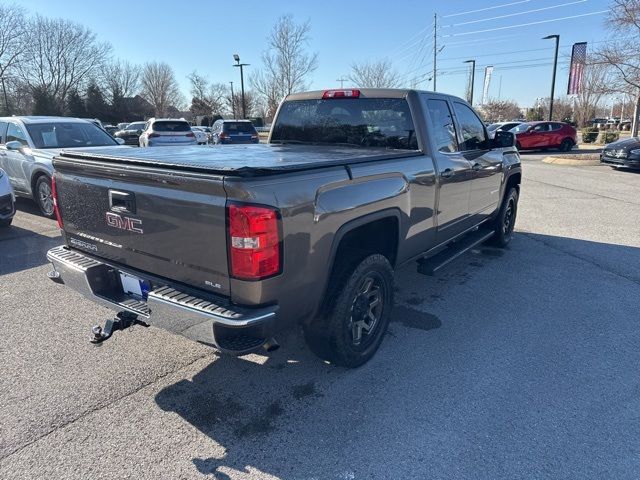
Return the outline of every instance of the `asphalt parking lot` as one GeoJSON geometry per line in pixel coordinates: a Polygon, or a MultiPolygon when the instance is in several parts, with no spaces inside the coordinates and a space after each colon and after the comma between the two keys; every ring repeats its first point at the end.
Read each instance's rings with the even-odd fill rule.
{"type": "Polygon", "coordinates": [[[111,317],[111,312],[46,279],[45,249],[61,243],[55,222],[39,217],[30,203],[22,200],[13,227],[0,236],[0,479],[168,478],[268,479],[515,479],[637,479],[640,475],[640,196],[640,174],[601,167],[567,167],[540,163],[541,155],[526,154],[516,237],[507,251],[479,247],[435,277],[420,276],[411,264],[397,272],[398,300],[389,334],[376,357],[361,369],[345,370],[324,364],[306,350],[296,331],[281,339],[282,349],[271,354],[222,359],[209,349],[160,330],[135,326],[97,348],[88,342],[90,327],[111,317]]]}

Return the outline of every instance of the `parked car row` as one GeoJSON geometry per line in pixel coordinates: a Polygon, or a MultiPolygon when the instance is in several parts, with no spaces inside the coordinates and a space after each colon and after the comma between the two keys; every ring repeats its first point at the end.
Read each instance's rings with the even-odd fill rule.
{"type": "Polygon", "coordinates": [[[114,133],[114,137],[122,139],[126,145],[133,145],[143,147],[170,145],[190,145],[250,143],[259,143],[259,134],[250,120],[229,120],[221,119],[215,122],[212,127],[200,126],[191,126],[185,119],[166,119],[152,118],[144,122],[135,122],[128,124],[118,124],[119,130],[114,133]]]}

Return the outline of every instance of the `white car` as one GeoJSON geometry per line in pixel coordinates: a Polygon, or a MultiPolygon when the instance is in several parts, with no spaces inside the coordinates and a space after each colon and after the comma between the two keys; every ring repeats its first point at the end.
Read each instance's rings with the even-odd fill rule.
{"type": "Polygon", "coordinates": [[[139,138],[139,143],[140,147],[173,146],[196,145],[196,137],[189,123],[183,119],[157,118],[150,118],[147,122],[139,138]]]}
{"type": "Polygon", "coordinates": [[[15,211],[15,196],[10,182],[8,177],[4,171],[0,168],[0,228],[10,226],[12,222],[15,211]]]}
{"type": "Polygon", "coordinates": [[[191,129],[195,135],[197,143],[201,145],[207,144],[209,140],[209,135],[206,131],[205,127],[197,126],[192,126],[191,129]]]}

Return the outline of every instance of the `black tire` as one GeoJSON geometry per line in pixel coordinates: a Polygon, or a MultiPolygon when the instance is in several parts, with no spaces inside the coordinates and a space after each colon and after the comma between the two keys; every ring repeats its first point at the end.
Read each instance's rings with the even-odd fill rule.
{"type": "Polygon", "coordinates": [[[500,209],[494,221],[493,227],[494,236],[487,242],[497,247],[503,248],[507,246],[513,237],[513,232],[516,220],[518,200],[519,195],[517,188],[513,187],[507,192],[504,198],[500,209]]]}
{"type": "Polygon", "coordinates": [[[571,150],[573,146],[573,142],[569,139],[564,139],[561,143],[560,147],[560,151],[565,152],[567,152],[571,150]]]}
{"type": "Polygon", "coordinates": [[[334,273],[331,282],[332,287],[328,292],[324,312],[310,324],[304,326],[305,339],[309,347],[317,356],[336,365],[351,368],[359,367],[371,359],[378,349],[387,331],[393,302],[394,288],[393,270],[387,258],[379,254],[374,254],[365,258],[353,268],[345,268],[340,272],[334,273]]]}
{"type": "Polygon", "coordinates": [[[0,219],[0,228],[7,228],[12,224],[13,216],[12,218],[6,219],[0,219]]]}
{"type": "Polygon", "coordinates": [[[48,218],[53,218],[55,213],[53,206],[53,198],[51,190],[51,179],[45,175],[41,175],[36,182],[33,194],[34,199],[40,210],[43,215],[48,218]]]}

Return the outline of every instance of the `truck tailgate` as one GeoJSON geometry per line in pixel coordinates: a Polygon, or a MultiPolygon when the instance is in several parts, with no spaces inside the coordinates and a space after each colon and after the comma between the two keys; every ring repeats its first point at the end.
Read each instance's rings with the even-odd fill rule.
{"type": "Polygon", "coordinates": [[[73,248],[162,277],[223,295],[229,295],[225,206],[226,200],[222,176],[201,173],[118,166],[100,162],[79,162],[59,157],[55,160],[57,196],[67,242],[73,248]]]}

